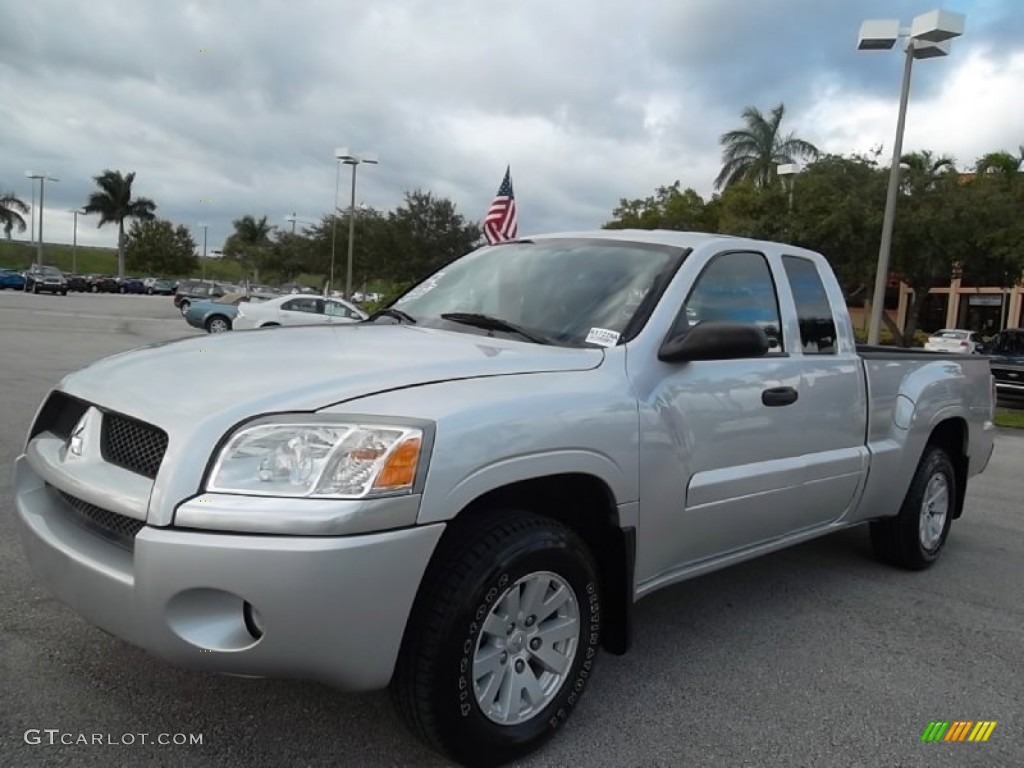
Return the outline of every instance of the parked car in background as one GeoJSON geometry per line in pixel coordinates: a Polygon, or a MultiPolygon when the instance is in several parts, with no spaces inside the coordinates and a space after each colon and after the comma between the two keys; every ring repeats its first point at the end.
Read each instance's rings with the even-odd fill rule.
{"type": "Polygon", "coordinates": [[[23,273],[8,269],[0,269],[0,290],[8,289],[23,290],[26,282],[23,273]]]}
{"type": "MultiPolygon", "coordinates": [[[[971,482],[991,460],[996,432],[990,362],[979,356],[857,346],[841,287],[824,256],[798,247],[728,236],[659,231],[602,230],[537,236],[478,250],[448,264],[362,324],[185,339],[126,352],[63,377],[38,409],[13,473],[14,518],[31,571],[46,589],[91,622],[166,661],[210,672],[309,678],[359,692],[390,686],[400,716],[423,742],[462,765],[496,766],[520,759],[563,729],[600,665],[601,649],[620,655],[630,648],[636,601],[674,584],[862,524],[879,561],[916,572],[939,561],[953,526],[987,509],[965,502],[971,482]]],[[[877,588],[899,592],[908,607],[918,601],[922,580],[871,576],[877,588]]],[[[730,615],[729,630],[763,641],[760,611],[730,615]]],[[[822,571],[815,561],[790,580],[812,590],[822,571]]],[[[686,707],[699,711],[715,690],[689,689],[686,707]]],[[[63,647],[63,664],[82,664],[90,648],[63,647]]],[[[664,637],[638,666],[653,677],[664,637]]],[[[55,622],[39,645],[60,645],[63,627],[55,622]]],[[[274,300],[240,310],[244,315],[287,305],[274,300]]],[[[969,535],[958,556],[969,557],[976,537],[969,535]]],[[[573,764],[550,756],[536,764],[573,764]]],[[[332,302],[298,295],[285,301],[332,302]]]]}
{"type": "Polygon", "coordinates": [[[103,275],[94,274],[86,276],[86,279],[89,291],[95,293],[118,293],[120,287],[117,278],[103,275]]]}
{"type": "Polygon", "coordinates": [[[280,288],[280,293],[289,294],[305,294],[318,295],[320,292],[313,288],[292,282],[283,284],[280,288]]]}
{"type": "Polygon", "coordinates": [[[983,348],[983,353],[989,355],[991,370],[995,380],[998,397],[1010,404],[1017,405],[1024,404],[1024,328],[1005,329],[995,335],[983,348]]]}
{"type": "Polygon", "coordinates": [[[378,302],[383,299],[383,295],[379,293],[373,292],[364,293],[362,292],[353,292],[352,301],[356,303],[373,302],[378,302]]]}
{"type": "Polygon", "coordinates": [[[174,306],[179,309],[183,317],[193,302],[219,298],[231,292],[226,284],[211,281],[199,280],[184,280],[178,286],[173,296],[174,306]]]}
{"type": "Polygon", "coordinates": [[[142,294],[146,292],[146,288],[142,279],[135,277],[126,276],[117,279],[118,287],[118,292],[124,294],[142,294]]]}
{"type": "Polygon", "coordinates": [[[143,280],[143,284],[145,291],[148,295],[173,295],[175,288],[175,283],[170,280],[162,278],[155,278],[151,277],[143,280]]]}
{"type": "Polygon", "coordinates": [[[981,350],[983,344],[980,334],[974,331],[959,329],[942,329],[930,335],[924,345],[924,349],[929,351],[953,353],[976,354],[981,350]]]}
{"type": "Polygon", "coordinates": [[[56,267],[33,265],[25,273],[24,291],[35,293],[46,292],[66,296],[68,291],[68,283],[62,271],[56,267]]]}
{"type": "Polygon", "coordinates": [[[258,297],[248,297],[243,293],[232,293],[213,300],[198,300],[191,303],[184,316],[187,323],[194,327],[206,330],[210,333],[220,333],[232,330],[234,320],[237,314],[239,305],[246,303],[258,303],[263,300],[258,297]]]}
{"type": "Polygon", "coordinates": [[[275,326],[314,325],[356,323],[366,319],[368,315],[353,305],[339,299],[300,295],[285,295],[257,304],[246,304],[240,305],[232,326],[238,330],[270,327],[275,326]]]}
{"type": "Polygon", "coordinates": [[[77,274],[65,274],[69,291],[82,293],[89,291],[89,284],[87,279],[85,276],[77,274]]]}

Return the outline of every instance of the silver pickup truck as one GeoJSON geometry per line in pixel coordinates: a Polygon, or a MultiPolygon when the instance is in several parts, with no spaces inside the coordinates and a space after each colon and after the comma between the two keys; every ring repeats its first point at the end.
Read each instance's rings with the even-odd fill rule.
{"type": "Polygon", "coordinates": [[[629,648],[633,603],[656,589],[863,522],[880,560],[914,570],[933,564],[964,509],[966,483],[988,464],[994,446],[994,385],[986,357],[857,347],[840,287],[822,255],[776,243],[682,232],[600,231],[532,237],[477,250],[440,270],[362,324],[244,331],[159,344],[107,358],[63,379],[41,404],[13,474],[19,530],[34,574],[50,591],[95,625],[176,664],[226,674],[309,678],[353,691],[390,687],[399,711],[420,739],[464,765],[498,765],[534,750],[566,720],[591,677],[600,648],[619,655],[629,648]]]}

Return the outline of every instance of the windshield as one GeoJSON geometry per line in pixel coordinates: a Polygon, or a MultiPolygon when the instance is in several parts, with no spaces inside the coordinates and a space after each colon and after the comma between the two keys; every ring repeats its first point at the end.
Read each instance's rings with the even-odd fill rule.
{"type": "Polygon", "coordinates": [[[681,249],[643,244],[593,240],[553,239],[512,243],[481,248],[438,271],[398,299],[393,305],[422,323],[455,327],[440,316],[451,313],[483,314],[509,322],[558,344],[573,345],[596,343],[607,346],[614,345],[633,320],[645,297],[661,287],[678,263],[681,249]]]}
{"type": "Polygon", "coordinates": [[[1024,333],[1020,332],[1004,332],[996,336],[991,348],[992,353],[1007,355],[1024,355],[1024,333]]]}
{"type": "Polygon", "coordinates": [[[61,276],[62,274],[60,270],[55,267],[44,266],[39,268],[39,273],[49,276],[61,276]]]}

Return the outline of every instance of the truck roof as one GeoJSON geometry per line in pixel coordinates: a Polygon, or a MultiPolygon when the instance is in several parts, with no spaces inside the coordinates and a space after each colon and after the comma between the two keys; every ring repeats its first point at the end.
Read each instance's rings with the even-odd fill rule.
{"type": "Polygon", "coordinates": [[[719,245],[733,247],[742,244],[748,247],[769,246],[774,248],[783,247],[794,254],[821,256],[799,247],[780,243],[724,234],[669,230],[617,229],[601,229],[595,230],[549,233],[538,235],[522,236],[520,240],[534,240],[564,238],[589,238],[627,241],[696,249],[701,247],[719,245]]]}

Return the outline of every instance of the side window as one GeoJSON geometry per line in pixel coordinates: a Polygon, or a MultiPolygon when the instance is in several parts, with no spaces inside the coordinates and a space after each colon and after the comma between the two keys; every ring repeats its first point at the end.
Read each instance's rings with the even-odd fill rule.
{"type": "Polygon", "coordinates": [[[804,354],[837,354],[837,336],[832,308],[816,265],[807,259],[785,255],[782,260],[790,287],[795,301],[801,335],[801,342],[804,354]]]}
{"type": "Polygon", "coordinates": [[[338,302],[328,301],[326,304],[326,314],[333,317],[340,317],[350,319],[360,319],[359,315],[350,309],[345,305],[338,302]]]}
{"type": "Polygon", "coordinates": [[[306,297],[293,299],[284,303],[281,310],[302,312],[318,314],[317,299],[313,298],[307,298],[306,297]]]}
{"type": "Polygon", "coordinates": [[[756,324],[764,330],[770,342],[769,354],[783,352],[780,311],[775,287],[767,261],[762,254],[749,252],[732,252],[716,256],[700,274],[688,297],[672,331],[673,336],[703,322],[726,322],[756,324]]]}

